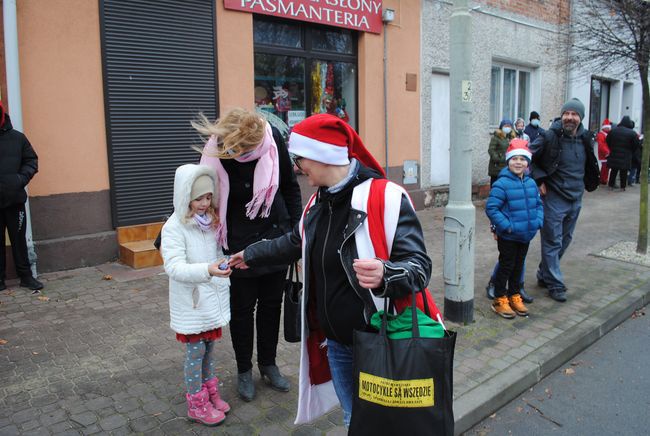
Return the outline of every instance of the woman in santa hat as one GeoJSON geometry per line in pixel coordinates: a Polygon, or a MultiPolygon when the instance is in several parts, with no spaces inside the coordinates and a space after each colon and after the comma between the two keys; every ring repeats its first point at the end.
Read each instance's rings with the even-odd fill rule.
{"type": "MultiPolygon", "coordinates": [[[[253,244],[231,258],[231,266],[238,268],[281,262],[293,262],[302,257],[304,270],[302,350],[301,354],[299,400],[296,424],[313,421],[340,403],[345,426],[350,424],[353,398],[353,378],[352,339],[354,330],[366,330],[371,316],[383,304],[384,298],[396,299],[425,288],[430,278],[431,262],[426,252],[422,229],[409,198],[403,188],[386,180],[383,169],[366,149],[356,132],[340,118],[327,114],[318,114],[305,119],[294,127],[289,140],[289,150],[294,156],[294,165],[306,175],[310,184],[318,189],[306,206],[301,221],[292,232],[274,240],[253,244]]],[[[432,318],[439,313],[429,297],[432,318]]]]}
{"type": "Polygon", "coordinates": [[[610,152],[609,147],[606,141],[606,137],[611,130],[611,122],[606,118],[602,124],[601,130],[597,133],[596,138],[597,143],[598,147],[598,159],[601,166],[600,184],[607,184],[609,176],[609,169],[607,165],[607,158],[610,152]]]}

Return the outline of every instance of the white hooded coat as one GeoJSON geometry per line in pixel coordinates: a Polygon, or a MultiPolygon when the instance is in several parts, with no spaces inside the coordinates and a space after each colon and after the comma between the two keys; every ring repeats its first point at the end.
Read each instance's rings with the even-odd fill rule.
{"type": "MultiPolygon", "coordinates": [[[[174,212],[163,226],[162,231],[161,249],[165,270],[169,277],[170,326],[175,332],[183,334],[197,334],[227,325],[230,320],[229,287],[230,282],[228,278],[211,277],[207,267],[223,257],[222,248],[217,246],[215,231],[202,231],[193,219],[188,217],[192,185],[199,176],[208,175],[216,182],[217,178],[213,168],[201,165],[187,164],[178,168],[175,175],[173,200],[174,212]]],[[[218,193],[215,189],[212,202],[214,208],[218,203],[218,193]]]]}

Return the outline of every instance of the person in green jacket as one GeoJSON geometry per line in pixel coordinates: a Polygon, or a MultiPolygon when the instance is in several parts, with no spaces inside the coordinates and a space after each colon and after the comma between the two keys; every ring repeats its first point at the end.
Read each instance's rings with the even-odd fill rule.
{"type": "Polygon", "coordinates": [[[505,155],[511,139],[515,138],[516,134],[513,129],[512,121],[508,119],[502,119],[499,125],[499,128],[495,130],[490,142],[488,151],[490,158],[488,172],[491,180],[490,185],[492,185],[497,179],[500,172],[506,165],[505,155]]]}

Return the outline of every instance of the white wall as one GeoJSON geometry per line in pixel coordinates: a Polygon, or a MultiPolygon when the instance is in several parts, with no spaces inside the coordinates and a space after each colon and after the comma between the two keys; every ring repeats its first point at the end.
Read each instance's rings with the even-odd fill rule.
{"type": "MultiPolygon", "coordinates": [[[[492,61],[503,62],[534,69],[532,81],[531,109],[540,112],[543,123],[559,115],[559,110],[565,99],[567,74],[565,66],[566,51],[558,50],[554,42],[561,38],[557,26],[513,14],[481,4],[481,9],[471,12],[473,44],[472,56],[473,108],[470,130],[473,149],[472,162],[472,183],[487,183],[489,179],[487,172],[489,157],[487,151],[492,130],[489,125],[490,81],[492,61]]],[[[434,70],[449,71],[449,21],[452,10],[450,2],[434,0],[422,0],[422,13],[421,30],[422,34],[421,73],[422,78],[421,109],[422,179],[423,187],[431,178],[431,77],[434,70]]]]}

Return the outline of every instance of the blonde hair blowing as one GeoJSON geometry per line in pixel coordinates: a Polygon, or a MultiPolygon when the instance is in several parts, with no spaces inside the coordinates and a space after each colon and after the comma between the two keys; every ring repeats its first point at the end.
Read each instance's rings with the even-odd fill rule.
{"type": "Polygon", "coordinates": [[[223,159],[228,159],[235,158],[246,152],[253,150],[262,142],[265,132],[265,121],[263,117],[251,111],[241,108],[235,108],[230,110],[223,116],[213,123],[208,120],[203,113],[199,113],[199,122],[191,122],[194,129],[198,131],[201,135],[207,138],[215,136],[218,142],[217,153],[212,153],[210,157],[215,157],[223,159]]]}

